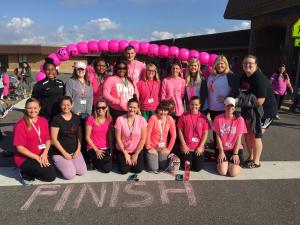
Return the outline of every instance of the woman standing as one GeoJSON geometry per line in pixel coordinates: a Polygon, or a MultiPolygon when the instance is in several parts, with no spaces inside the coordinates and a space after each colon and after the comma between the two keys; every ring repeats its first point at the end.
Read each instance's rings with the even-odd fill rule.
{"type": "Polygon", "coordinates": [[[241,78],[241,86],[246,95],[250,95],[255,98],[252,108],[254,110],[255,120],[253,118],[252,114],[243,114],[243,111],[249,110],[249,105],[246,107],[241,106],[242,114],[246,122],[247,129],[247,133],[245,136],[249,157],[246,161],[245,164],[247,168],[256,168],[260,167],[260,158],[262,153],[263,145],[262,140],[262,136],[265,131],[271,124],[277,112],[277,106],[275,98],[272,92],[272,88],[270,83],[266,76],[262,73],[257,64],[257,59],[254,55],[249,55],[243,58],[243,69],[244,73],[241,78]],[[258,109],[263,107],[263,110],[258,109]]]}
{"type": "Polygon", "coordinates": [[[183,113],[184,111],[183,103],[182,101],[184,96],[185,88],[185,84],[186,84],[184,79],[180,77],[181,65],[180,61],[175,60],[172,64],[171,69],[171,75],[163,80],[162,85],[161,94],[161,98],[162,100],[166,99],[167,100],[172,99],[175,103],[175,116],[176,122],[183,113]]]}
{"type": "Polygon", "coordinates": [[[154,64],[150,63],[146,65],[146,75],[137,83],[137,87],[139,95],[139,99],[141,104],[141,112],[143,117],[148,121],[151,116],[155,114],[155,111],[159,103],[160,82],[158,73],[157,68],[154,64]]]}
{"type": "Polygon", "coordinates": [[[56,174],[55,169],[53,165],[48,158],[48,152],[51,144],[50,139],[48,124],[47,120],[42,117],[38,116],[40,110],[40,106],[39,101],[33,98],[29,98],[25,104],[25,112],[23,118],[17,122],[14,128],[14,137],[13,144],[16,149],[14,158],[16,165],[20,168],[20,172],[23,184],[27,185],[31,185],[34,180],[37,179],[50,182],[56,178],[56,174]]]}
{"type": "MultiPolygon", "coordinates": [[[[285,96],[287,93],[287,89],[289,89],[289,90],[292,95],[294,91],[290,81],[290,79],[286,71],[286,69],[285,64],[280,64],[276,73],[275,73],[271,76],[272,88],[274,95],[276,99],[277,105],[277,109],[279,110],[281,106],[285,96]]],[[[279,119],[281,119],[280,118],[278,114],[276,114],[276,118],[279,119]]]]}
{"type": "Polygon", "coordinates": [[[189,108],[189,112],[182,115],[179,120],[178,125],[178,135],[180,142],[181,154],[181,158],[182,166],[184,166],[185,161],[189,161],[192,169],[195,171],[199,171],[203,168],[205,144],[207,140],[208,134],[209,125],[207,119],[199,111],[201,106],[200,97],[194,96],[190,99],[189,108]]]}
{"type": "Polygon", "coordinates": [[[31,92],[33,79],[32,80],[31,73],[31,69],[29,63],[24,61],[25,62],[22,62],[21,66],[21,70],[20,74],[22,79],[22,83],[24,84],[24,95],[26,95],[26,91],[29,90],[29,92],[31,92]]]}
{"type": "Polygon", "coordinates": [[[79,117],[75,114],[71,112],[72,108],[72,99],[68,96],[64,96],[60,103],[62,113],[54,117],[51,123],[51,140],[54,146],[52,154],[53,154],[52,158],[56,167],[61,173],[65,179],[73,179],[76,175],[82,175],[86,173],[87,169],[85,162],[81,153],[81,134],[80,121],[79,117]]]}
{"type": "Polygon", "coordinates": [[[56,79],[56,70],[55,65],[52,59],[50,58],[46,58],[43,66],[43,70],[45,71],[47,77],[43,80],[42,80],[35,84],[33,88],[32,97],[35,98],[41,102],[41,106],[40,115],[44,117],[49,121],[56,115],[60,113],[60,108],[59,103],[61,99],[65,94],[65,86],[62,80],[56,79]]]}
{"type": "Polygon", "coordinates": [[[241,143],[242,135],[247,133],[246,126],[244,120],[241,116],[235,116],[234,114],[236,102],[234,98],[230,97],[227,97],[224,102],[225,108],[225,113],[217,116],[213,123],[213,129],[217,135],[218,151],[216,152],[217,164],[217,169],[220,175],[226,176],[229,171],[230,176],[234,177],[239,175],[241,169],[240,165],[243,161],[243,153],[242,151],[243,147],[241,143]]]}
{"type": "Polygon", "coordinates": [[[186,108],[189,108],[189,104],[190,100],[193,96],[197,96],[200,97],[201,105],[201,109],[200,107],[201,112],[206,111],[207,111],[208,107],[207,96],[208,92],[207,87],[207,83],[203,76],[202,77],[201,66],[199,60],[195,58],[193,58],[189,61],[188,65],[188,69],[186,70],[185,79],[186,84],[185,93],[185,100],[186,108]]]}
{"type": "Polygon", "coordinates": [[[86,132],[87,150],[90,157],[95,168],[99,171],[101,170],[106,173],[110,172],[112,169],[112,159],[111,155],[112,147],[112,120],[109,111],[107,102],[103,98],[97,101],[95,106],[95,110],[92,116],[89,117],[86,123],[86,132]]]}
{"type": "Polygon", "coordinates": [[[121,173],[124,174],[128,173],[131,168],[135,173],[139,173],[143,170],[144,166],[143,150],[145,144],[147,131],[147,123],[143,116],[138,115],[139,107],[139,103],[136,96],[135,96],[128,101],[128,112],[124,115],[118,117],[114,126],[115,130],[116,147],[118,151],[117,152],[118,163],[119,163],[121,173]]]}
{"type": "Polygon", "coordinates": [[[103,91],[104,97],[108,102],[110,108],[110,112],[113,118],[114,123],[118,117],[127,113],[127,106],[128,101],[132,98],[134,93],[138,94],[133,82],[128,76],[128,69],[126,61],[121,60],[116,63],[115,71],[114,71],[116,75],[111,76],[106,79],[104,83],[103,91]]]}
{"type": "Polygon", "coordinates": [[[150,171],[156,173],[160,170],[165,171],[168,165],[168,157],[174,146],[176,138],[176,130],[175,123],[172,117],[168,115],[169,107],[169,102],[166,100],[162,100],[159,104],[157,108],[157,113],[151,116],[148,123],[147,132],[146,146],[147,152],[147,163],[150,171]],[[170,139],[168,144],[168,134],[170,134],[170,139]]]}

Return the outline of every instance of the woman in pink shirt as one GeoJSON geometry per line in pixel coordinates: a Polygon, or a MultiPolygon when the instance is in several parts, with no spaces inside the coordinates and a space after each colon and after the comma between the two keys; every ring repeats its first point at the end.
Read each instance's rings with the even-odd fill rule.
{"type": "Polygon", "coordinates": [[[247,133],[246,125],[244,119],[240,116],[235,116],[234,114],[236,102],[234,98],[230,97],[227,97],[224,102],[225,108],[225,113],[217,116],[213,122],[213,131],[216,132],[217,138],[217,144],[218,144],[216,153],[217,165],[217,169],[220,175],[226,176],[228,172],[230,176],[234,177],[240,175],[240,165],[243,161],[243,156],[241,139],[243,134],[247,133]]]}
{"type": "Polygon", "coordinates": [[[147,151],[146,160],[150,171],[156,173],[160,170],[165,171],[168,165],[168,157],[173,148],[176,138],[176,129],[174,119],[168,115],[169,107],[169,102],[166,100],[162,100],[159,104],[157,108],[157,113],[151,116],[148,123],[147,132],[146,147],[147,151]],[[169,132],[171,137],[168,144],[168,136],[169,132]]]}
{"type": "Polygon", "coordinates": [[[109,111],[107,102],[103,99],[101,99],[96,102],[95,109],[92,116],[89,117],[86,122],[86,132],[87,150],[91,160],[95,168],[100,171],[101,170],[108,174],[112,169],[112,159],[111,155],[112,145],[112,120],[109,111]]]}
{"type": "Polygon", "coordinates": [[[118,117],[127,113],[127,105],[128,101],[132,98],[134,93],[138,94],[136,88],[132,80],[128,76],[128,69],[126,61],[121,60],[117,62],[115,69],[115,75],[109,77],[105,80],[103,88],[103,94],[108,103],[110,108],[110,112],[114,123],[118,117]]]}
{"type": "Polygon", "coordinates": [[[115,136],[116,142],[117,154],[118,162],[120,166],[120,170],[122,174],[127,174],[131,168],[134,173],[139,173],[143,170],[144,166],[143,152],[142,151],[144,147],[146,139],[147,127],[147,123],[144,117],[138,115],[139,107],[139,103],[135,95],[128,103],[128,110],[127,114],[118,117],[116,122],[114,126],[115,130],[115,136]]]}
{"type": "Polygon", "coordinates": [[[176,60],[172,63],[171,70],[171,76],[168,77],[163,80],[162,84],[161,95],[161,99],[172,99],[175,103],[175,116],[176,122],[183,113],[184,111],[183,103],[183,99],[185,90],[185,86],[186,84],[184,79],[180,77],[181,64],[180,61],[176,60]]]}
{"type": "Polygon", "coordinates": [[[207,140],[208,134],[209,125],[207,119],[201,114],[200,110],[201,104],[199,96],[193,96],[190,100],[189,107],[190,111],[182,115],[179,120],[178,125],[178,134],[180,142],[181,157],[182,167],[187,159],[190,163],[191,167],[194,171],[199,171],[202,169],[204,161],[204,156],[205,144],[207,140]]]}
{"type": "Polygon", "coordinates": [[[142,116],[148,121],[149,117],[155,114],[155,111],[159,103],[160,82],[158,73],[157,68],[154,64],[150,63],[148,63],[146,69],[146,75],[137,83],[137,87],[139,95],[139,99],[141,106],[141,110],[142,116]]]}
{"type": "MultiPolygon", "coordinates": [[[[285,96],[287,94],[287,90],[288,88],[290,92],[293,93],[293,88],[290,81],[288,74],[287,75],[285,64],[280,64],[276,73],[274,73],[271,77],[272,86],[273,92],[277,102],[277,106],[279,110],[281,106],[285,96]]],[[[277,113],[276,117],[278,120],[280,118],[278,114],[277,113]]]]}
{"type": "Polygon", "coordinates": [[[14,158],[16,164],[20,169],[21,178],[24,185],[31,185],[34,179],[51,182],[56,178],[56,173],[53,164],[49,161],[48,156],[48,152],[51,144],[50,139],[48,124],[47,120],[42,117],[38,116],[40,109],[40,104],[37,100],[33,98],[29,98],[25,104],[25,110],[24,117],[15,124],[14,131],[14,135],[13,144],[16,149],[15,153],[14,158]]]}
{"type": "Polygon", "coordinates": [[[93,91],[93,105],[95,106],[98,100],[102,97],[103,97],[103,90],[104,80],[106,79],[107,75],[107,64],[105,59],[103,58],[96,58],[93,64],[94,70],[95,72],[89,77],[92,85],[93,91]]]}

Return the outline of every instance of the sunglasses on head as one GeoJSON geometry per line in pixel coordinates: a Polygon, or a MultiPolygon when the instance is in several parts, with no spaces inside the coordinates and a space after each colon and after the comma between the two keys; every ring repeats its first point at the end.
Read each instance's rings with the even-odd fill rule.
{"type": "Polygon", "coordinates": [[[104,110],[108,107],[106,106],[104,107],[96,107],[96,110],[100,110],[100,109],[104,110]]]}

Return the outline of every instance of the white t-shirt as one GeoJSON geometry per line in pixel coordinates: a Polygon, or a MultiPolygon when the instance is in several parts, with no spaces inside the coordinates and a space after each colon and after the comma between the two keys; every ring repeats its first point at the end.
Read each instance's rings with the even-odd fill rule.
{"type": "Polygon", "coordinates": [[[209,109],[215,111],[224,111],[224,102],[219,102],[218,99],[219,96],[223,96],[225,98],[227,97],[230,91],[230,88],[227,77],[226,75],[222,75],[218,74],[216,75],[211,75],[209,76],[207,81],[208,91],[208,99],[209,109]]]}

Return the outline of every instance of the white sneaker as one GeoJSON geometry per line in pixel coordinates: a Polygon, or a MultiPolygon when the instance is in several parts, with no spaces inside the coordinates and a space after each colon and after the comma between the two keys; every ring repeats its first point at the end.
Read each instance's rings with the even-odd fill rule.
{"type": "Polygon", "coordinates": [[[280,120],[280,117],[277,113],[275,117],[277,120],[280,120]]]}

